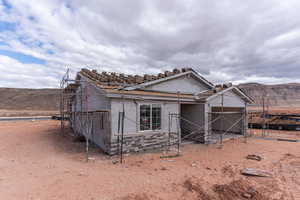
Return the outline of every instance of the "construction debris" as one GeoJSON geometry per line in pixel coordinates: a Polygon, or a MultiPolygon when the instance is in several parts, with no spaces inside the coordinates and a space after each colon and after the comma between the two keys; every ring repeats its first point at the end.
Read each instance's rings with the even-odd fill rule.
{"type": "Polygon", "coordinates": [[[287,139],[279,138],[276,140],[281,141],[294,142],[298,142],[300,140],[291,139],[287,139]]]}
{"type": "Polygon", "coordinates": [[[250,154],[249,156],[248,154],[246,158],[248,159],[260,161],[263,159],[261,156],[253,154],[250,154]]]}
{"type": "Polygon", "coordinates": [[[251,176],[266,177],[271,177],[272,175],[272,174],[266,171],[258,169],[250,168],[246,168],[242,170],[241,169],[241,174],[247,176],[251,176]]]}
{"type": "Polygon", "coordinates": [[[181,155],[179,154],[176,154],[172,155],[165,155],[159,157],[161,158],[173,158],[178,157],[181,155]]]}

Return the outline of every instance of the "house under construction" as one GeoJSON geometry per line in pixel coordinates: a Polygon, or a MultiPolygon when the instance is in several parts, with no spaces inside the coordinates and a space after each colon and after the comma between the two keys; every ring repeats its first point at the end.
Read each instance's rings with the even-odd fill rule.
{"type": "MultiPolygon", "coordinates": [[[[95,70],[82,69],[72,81],[67,74],[61,82],[62,91],[61,106],[62,119],[70,119],[70,124],[75,134],[84,136],[108,154],[113,155],[119,152],[137,152],[161,148],[172,145],[178,145],[185,140],[203,143],[210,143],[225,137],[233,137],[246,134],[247,125],[246,108],[247,104],[252,103],[252,99],[232,84],[214,85],[191,68],[185,68],[152,75],[129,75],[105,72],[99,73],[95,70]]],[[[65,122],[62,120],[62,128],[65,122]]]]}

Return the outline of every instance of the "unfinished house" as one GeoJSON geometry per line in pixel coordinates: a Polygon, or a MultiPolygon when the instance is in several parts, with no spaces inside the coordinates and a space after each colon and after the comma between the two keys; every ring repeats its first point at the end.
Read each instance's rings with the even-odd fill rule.
{"type": "Polygon", "coordinates": [[[110,155],[117,154],[120,149],[120,143],[122,140],[122,152],[137,152],[163,148],[169,145],[178,144],[188,140],[203,143],[210,143],[221,137],[229,137],[245,134],[247,126],[246,111],[246,105],[253,101],[236,87],[229,84],[215,86],[191,68],[184,68],[180,70],[176,69],[155,75],[131,75],[103,72],[99,73],[95,70],[81,69],[73,83],[66,86],[64,92],[69,94],[68,104],[70,123],[75,134],[83,135],[110,155]]]}

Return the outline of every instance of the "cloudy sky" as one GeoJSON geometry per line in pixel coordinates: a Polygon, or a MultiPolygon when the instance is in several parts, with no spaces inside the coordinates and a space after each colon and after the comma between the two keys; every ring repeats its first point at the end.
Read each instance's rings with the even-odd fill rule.
{"type": "Polygon", "coordinates": [[[87,0],[0,0],[0,87],[58,87],[59,80],[68,66],[74,73],[83,67],[94,68],[100,71],[113,71],[127,73],[155,73],[177,67],[192,67],[213,82],[232,82],[236,83],[247,82],[275,83],[300,82],[300,0],[250,0],[246,1],[236,0],[131,0],[87,0]]]}

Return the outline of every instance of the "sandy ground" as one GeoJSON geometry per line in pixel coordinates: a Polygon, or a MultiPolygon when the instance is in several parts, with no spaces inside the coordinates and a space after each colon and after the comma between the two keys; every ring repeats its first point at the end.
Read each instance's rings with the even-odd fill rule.
{"type": "MultiPolygon", "coordinates": [[[[173,158],[160,158],[164,153],[146,153],[126,156],[124,164],[112,164],[119,159],[105,155],[95,148],[92,150],[90,163],[85,162],[84,144],[72,141],[71,137],[59,134],[59,123],[54,121],[33,122],[0,122],[0,199],[11,200],[52,200],[56,199],[79,200],[96,200],[133,199],[137,200],[160,199],[191,200],[195,199],[216,200],[245,199],[251,195],[250,199],[300,199],[300,143],[249,138],[246,144],[242,138],[225,142],[222,150],[216,145],[207,146],[199,144],[185,145],[182,149],[182,156],[173,158]],[[240,170],[246,167],[256,168],[269,171],[273,177],[246,177],[240,174],[240,170]],[[244,157],[249,154],[257,154],[263,157],[262,161],[249,160],[244,157]]],[[[281,131],[281,136],[286,136],[281,131]]]]}

